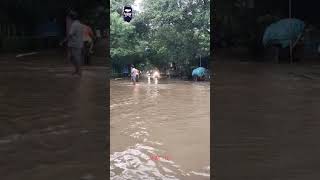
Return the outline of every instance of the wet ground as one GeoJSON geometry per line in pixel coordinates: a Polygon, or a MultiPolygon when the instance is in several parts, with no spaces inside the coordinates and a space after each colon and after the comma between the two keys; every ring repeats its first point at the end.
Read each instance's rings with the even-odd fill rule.
{"type": "Polygon", "coordinates": [[[0,179],[7,180],[27,179],[34,180],[53,180],[106,179],[105,163],[107,138],[106,133],[106,88],[106,68],[101,66],[104,62],[100,59],[96,59],[91,67],[84,67],[83,78],[71,76],[72,69],[70,65],[66,65],[62,56],[55,52],[22,58],[16,58],[12,55],[0,56],[0,166],[0,179]]]}
{"type": "Polygon", "coordinates": [[[210,83],[204,82],[173,81],[159,80],[157,85],[152,80],[150,84],[146,81],[140,82],[134,87],[129,80],[112,80],[110,83],[111,90],[110,99],[111,124],[110,171],[111,179],[117,180],[123,179],[134,180],[144,179],[148,180],[157,179],[171,179],[194,180],[210,179],[210,83]]]}
{"type": "Polygon", "coordinates": [[[256,179],[263,180],[299,180],[303,179],[314,180],[319,179],[320,173],[320,158],[319,154],[320,150],[320,144],[319,140],[320,134],[320,65],[295,64],[293,65],[285,64],[279,65],[267,64],[228,62],[230,63],[216,63],[214,67],[216,75],[214,79],[214,94],[212,110],[213,110],[213,134],[214,152],[213,157],[215,160],[214,168],[216,179],[223,180],[235,179],[240,180],[256,179]]]}
{"type": "MultiPolygon", "coordinates": [[[[209,84],[186,82],[160,82],[156,85],[143,82],[134,87],[126,81],[111,81],[111,138],[110,171],[112,179],[208,179],[209,169],[214,170],[218,180],[229,179],[245,180],[249,179],[270,180],[299,179],[317,180],[319,176],[320,160],[319,156],[320,118],[320,65],[280,65],[230,62],[214,64],[215,73],[213,87],[214,95],[209,95],[209,84]],[[209,153],[209,124],[213,124],[211,131],[214,145],[214,155],[209,153]],[[212,101],[213,122],[209,121],[209,96],[212,101]],[[208,163],[211,155],[215,160],[215,164],[208,163]]],[[[10,55],[0,56],[0,179],[7,180],[25,179],[40,180],[106,179],[105,152],[107,142],[106,131],[107,123],[106,104],[107,80],[106,68],[100,66],[102,61],[98,60],[90,67],[85,67],[83,78],[71,76],[71,66],[66,66],[61,58],[53,54],[45,57],[37,56],[17,59],[10,55]]]]}

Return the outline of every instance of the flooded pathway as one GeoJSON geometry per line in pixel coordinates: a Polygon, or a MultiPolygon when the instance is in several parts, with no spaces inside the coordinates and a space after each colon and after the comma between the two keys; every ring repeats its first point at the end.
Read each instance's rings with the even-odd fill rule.
{"type": "Polygon", "coordinates": [[[116,180],[120,179],[137,180],[143,179],[150,180],[170,179],[195,180],[210,179],[210,84],[179,81],[159,81],[159,84],[140,82],[134,87],[129,81],[119,80],[117,81],[113,80],[110,83],[111,90],[110,95],[111,129],[110,166],[111,170],[110,175],[112,179],[116,180]]]}
{"type": "Polygon", "coordinates": [[[106,78],[106,68],[97,66],[84,67],[83,77],[79,78],[71,75],[72,69],[70,65],[65,65],[62,57],[57,57],[53,55],[27,57],[21,60],[14,57],[0,57],[0,64],[0,168],[0,179],[5,180],[30,179],[35,180],[77,180],[82,179],[93,180],[107,179],[105,169],[105,146],[107,141],[106,132],[106,78]]]}
{"type": "Polygon", "coordinates": [[[250,179],[269,180],[297,180],[306,179],[311,180],[319,179],[319,174],[320,160],[319,156],[320,146],[319,140],[320,134],[320,92],[320,66],[309,64],[275,64],[244,62],[226,63],[220,62],[215,64],[214,92],[215,91],[213,103],[214,109],[214,126],[211,130],[213,133],[214,148],[216,161],[214,170],[216,172],[216,179],[229,179],[246,180],[250,179]]]}

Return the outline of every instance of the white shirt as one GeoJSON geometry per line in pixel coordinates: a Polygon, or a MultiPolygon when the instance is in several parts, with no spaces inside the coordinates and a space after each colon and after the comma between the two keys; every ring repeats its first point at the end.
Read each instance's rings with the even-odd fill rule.
{"type": "Polygon", "coordinates": [[[131,72],[131,76],[135,76],[134,77],[138,75],[139,74],[137,69],[133,68],[132,68],[131,72]]]}
{"type": "Polygon", "coordinates": [[[75,20],[71,25],[69,33],[70,39],[68,41],[68,47],[78,48],[82,48],[83,46],[83,34],[84,30],[83,26],[80,22],[79,20],[75,20]]]}

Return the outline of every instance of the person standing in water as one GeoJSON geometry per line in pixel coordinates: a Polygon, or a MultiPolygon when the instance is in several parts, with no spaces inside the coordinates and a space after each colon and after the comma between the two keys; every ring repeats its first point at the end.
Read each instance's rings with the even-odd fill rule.
{"type": "Polygon", "coordinates": [[[83,38],[84,30],[83,25],[80,23],[78,15],[76,12],[71,12],[69,15],[72,21],[69,32],[66,39],[63,39],[65,40],[61,42],[61,45],[67,42],[68,49],[70,50],[70,60],[73,65],[75,69],[74,73],[72,74],[74,75],[76,74],[80,76],[82,75],[81,68],[82,55],[82,51],[84,44],[83,38]]]}
{"type": "Polygon", "coordinates": [[[131,70],[131,79],[134,85],[136,85],[136,80],[138,79],[136,79],[139,73],[137,69],[133,67],[135,66],[132,65],[131,70]]]}
{"type": "Polygon", "coordinates": [[[128,65],[125,65],[123,68],[123,77],[126,78],[129,76],[129,70],[128,65]]]}

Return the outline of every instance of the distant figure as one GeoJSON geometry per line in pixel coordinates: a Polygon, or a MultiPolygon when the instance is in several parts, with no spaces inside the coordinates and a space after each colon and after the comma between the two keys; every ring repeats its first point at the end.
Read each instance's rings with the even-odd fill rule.
{"type": "Polygon", "coordinates": [[[208,73],[208,72],[205,68],[201,67],[199,67],[195,69],[192,71],[192,76],[194,81],[203,81],[205,80],[208,73]]]}
{"type": "Polygon", "coordinates": [[[128,70],[129,72],[128,67],[126,64],[123,69],[123,75],[124,77],[128,77],[129,73],[128,70]]]}
{"type": "Polygon", "coordinates": [[[139,74],[139,71],[135,68],[134,67],[132,64],[131,71],[131,79],[134,85],[136,85],[137,78],[139,74]]]}
{"type": "Polygon", "coordinates": [[[89,24],[87,23],[83,25],[84,31],[83,30],[84,39],[83,37],[84,43],[83,53],[84,57],[84,64],[85,64],[89,65],[90,63],[90,54],[94,53],[93,52],[93,46],[94,34],[90,26],[86,24],[89,24]]]}
{"type": "Polygon", "coordinates": [[[71,12],[69,15],[72,21],[69,32],[66,38],[60,43],[61,45],[65,43],[66,41],[70,52],[69,59],[74,66],[75,70],[73,73],[74,76],[76,74],[80,76],[82,75],[81,68],[82,53],[83,43],[83,26],[80,22],[78,18],[78,14],[74,12],[71,12]]]}

